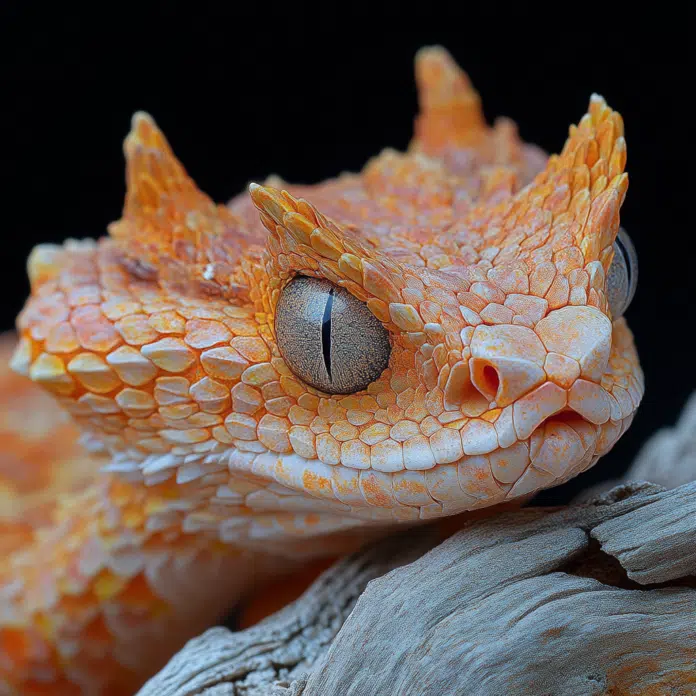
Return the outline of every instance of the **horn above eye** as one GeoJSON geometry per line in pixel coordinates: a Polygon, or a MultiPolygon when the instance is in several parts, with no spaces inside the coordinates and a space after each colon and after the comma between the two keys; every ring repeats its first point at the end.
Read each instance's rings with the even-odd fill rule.
{"type": "Polygon", "coordinates": [[[304,276],[297,276],[283,289],[276,307],[275,329],[278,348],[290,368],[296,376],[317,389],[332,394],[348,394],[363,390],[380,376],[388,365],[391,349],[388,333],[380,322],[363,303],[344,289],[325,280],[304,276]]]}
{"type": "Polygon", "coordinates": [[[626,310],[630,304],[636,291],[638,272],[638,260],[634,245],[626,232],[621,228],[614,244],[614,257],[607,278],[607,296],[613,320],[619,318],[626,310]]]}

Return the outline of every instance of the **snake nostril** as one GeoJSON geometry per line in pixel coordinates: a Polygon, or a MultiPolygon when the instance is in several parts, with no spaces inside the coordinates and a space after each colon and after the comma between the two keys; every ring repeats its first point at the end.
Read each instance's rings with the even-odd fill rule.
{"type": "Polygon", "coordinates": [[[494,401],[498,393],[500,385],[500,376],[497,369],[493,365],[482,359],[473,359],[471,362],[471,380],[476,389],[490,401],[494,401]]]}
{"type": "Polygon", "coordinates": [[[452,367],[444,389],[444,404],[446,410],[461,410],[466,415],[472,417],[479,416],[488,409],[490,400],[473,382],[469,363],[461,360],[452,367]]]}
{"type": "Polygon", "coordinates": [[[482,377],[486,387],[493,395],[497,394],[500,382],[500,379],[496,370],[491,365],[485,365],[482,372],[482,377]]]}

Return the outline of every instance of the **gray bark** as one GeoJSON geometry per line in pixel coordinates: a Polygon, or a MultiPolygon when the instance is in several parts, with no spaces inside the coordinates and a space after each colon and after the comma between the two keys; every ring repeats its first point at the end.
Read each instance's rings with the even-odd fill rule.
{"type": "Polygon", "coordinates": [[[648,442],[637,461],[640,471],[659,475],[661,484],[625,483],[587,502],[556,509],[530,508],[473,522],[436,548],[428,529],[412,531],[382,541],[330,568],[300,599],[252,628],[236,633],[216,627],[189,642],[140,692],[139,696],[402,696],[476,695],[583,696],[618,695],[684,696],[696,694],[696,481],[696,460],[696,446],[696,399],[692,399],[677,428],[656,435],[666,456],[661,459],[658,446],[648,442]]]}
{"type": "Polygon", "coordinates": [[[173,658],[163,670],[143,687],[138,696],[185,696],[203,694],[207,696],[258,696],[277,693],[287,696],[301,693],[299,684],[290,685],[293,680],[302,678],[325,652],[340,630],[368,582],[399,566],[413,561],[434,546],[433,529],[423,528],[405,535],[399,535],[340,561],[320,576],[301,598],[267,619],[246,630],[234,633],[224,628],[213,628],[192,640],[173,658]],[[274,685],[280,690],[276,692],[270,688],[274,685]]]}

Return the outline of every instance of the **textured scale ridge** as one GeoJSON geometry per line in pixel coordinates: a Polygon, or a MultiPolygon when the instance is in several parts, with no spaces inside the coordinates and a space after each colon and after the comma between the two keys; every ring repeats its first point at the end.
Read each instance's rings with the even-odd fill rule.
{"type": "Polygon", "coordinates": [[[394,528],[527,499],[536,492],[580,474],[609,450],[630,424],[643,394],[643,377],[627,322],[611,316],[606,287],[627,181],[622,118],[596,94],[558,155],[549,156],[521,141],[511,120],[486,125],[478,94],[445,50],[428,47],[415,59],[420,109],[408,151],[384,150],[357,172],[309,186],[291,185],[274,176],[220,206],[196,188],[151,117],[137,113],[125,143],[127,192],[122,218],[100,240],[38,246],[27,261],[32,293],[17,321],[19,339],[0,393],[17,404],[0,425],[12,453],[12,466],[0,468],[0,524],[5,531],[0,566],[0,694],[128,694],[186,641],[245,596],[256,583],[313,558],[344,553],[394,528]],[[361,392],[334,395],[318,391],[292,372],[277,345],[275,323],[282,291],[300,274],[340,287],[367,307],[388,334],[391,351],[387,368],[361,392]]]}

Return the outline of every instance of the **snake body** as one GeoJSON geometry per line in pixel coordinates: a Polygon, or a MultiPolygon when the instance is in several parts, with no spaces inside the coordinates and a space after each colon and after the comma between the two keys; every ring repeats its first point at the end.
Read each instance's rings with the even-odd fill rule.
{"type": "MultiPolygon", "coordinates": [[[[622,118],[596,95],[560,153],[547,158],[538,148],[523,143],[508,119],[487,126],[477,93],[443,48],[427,48],[415,59],[420,108],[407,152],[383,151],[360,171],[311,186],[293,186],[273,177],[223,205],[215,204],[192,183],[152,118],[139,113],[126,140],[127,192],[123,215],[102,239],[38,246],[28,259],[31,295],[17,322],[19,342],[11,361],[16,377],[3,373],[3,444],[12,465],[0,468],[3,553],[0,563],[0,694],[128,694],[189,638],[216,619],[259,579],[312,558],[347,552],[365,539],[394,528],[512,501],[567,480],[592,466],[627,429],[643,394],[643,378],[627,322],[611,313],[608,282],[627,184],[622,118]],[[301,277],[316,279],[344,313],[312,338],[312,319],[301,358],[291,360],[275,328],[303,303],[281,301],[301,277]],[[375,337],[384,332],[385,366],[368,385],[350,394],[356,358],[341,360],[341,350],[365,341],[367,311],[375,337]],[[321,360],[335,371],[318,383],[341,392],[322,391],[302,376],[321,360]]],[[[294,321],[283,321],[283,334],[292,346],[294,321]]]]}

